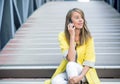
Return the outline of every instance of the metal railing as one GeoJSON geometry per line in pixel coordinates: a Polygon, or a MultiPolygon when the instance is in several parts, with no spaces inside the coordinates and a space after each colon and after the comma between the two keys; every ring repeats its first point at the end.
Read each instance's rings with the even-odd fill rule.
{"type": "Polygon", "coordinates": [[[120,14],[120,0],[103,0],[105,1],[118,11],[120,14]]]}
{"type": "Polygon", "coordinates": [[[0,51],[10,39],[14,37],[15,33],[18,29],[26,20],[35,10],[45,3],[49,2],[50,1],[60,1],[58,0],[0,0],[0,51]]]}

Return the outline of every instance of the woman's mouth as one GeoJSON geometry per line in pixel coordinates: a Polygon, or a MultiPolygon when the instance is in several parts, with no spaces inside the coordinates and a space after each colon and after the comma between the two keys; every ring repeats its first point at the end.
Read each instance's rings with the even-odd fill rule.
{"type": "Polygon", "coordinates": [[[81,26],[82,24],[83,23],[79,23],[77,24],[81,26]]]}

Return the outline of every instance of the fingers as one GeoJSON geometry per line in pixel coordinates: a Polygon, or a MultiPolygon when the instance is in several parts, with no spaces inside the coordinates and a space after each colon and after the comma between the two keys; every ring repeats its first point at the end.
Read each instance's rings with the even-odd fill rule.
{"type": "Polygon", "coordinates": [[[69,25],[68,23],[68,29],[70,36],[73,36],[74,38],[75,34],[75,29],[74,24],[70,23],[69,25]]]}
{"type": "Polygon", "coordinates": [[[75,28],[73,23],[69,23],[68,26],[68,30],[73,29],[71,30],[75,29],[75,28]]]}
{"type": "Polygon", "coordinates": [[[78,81],[77,77],[72,77],[70,78],[69,79],[69,84],[79,84],[79,79],[78,81]]]}
{"type": "Polygon", "coordinates": [[[69,84],[75,84],[70,80],[69,80],[69,84]]]}
{"type": "Polygon", "coordinates": [[[69,78],[69,84],[74,84],[74,82],[73,78],[69,78]]]}

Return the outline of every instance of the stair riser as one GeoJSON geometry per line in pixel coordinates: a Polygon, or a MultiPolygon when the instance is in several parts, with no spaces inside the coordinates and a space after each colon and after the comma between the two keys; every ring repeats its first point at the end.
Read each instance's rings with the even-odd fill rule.
{"type": "MultiPolygon", "coordinates": [[[[54,69],[40,70],[35,69],[37,70],[32,70],[28,69],[30,70],[0,70],[0,78],[50,78],[54,72],[56,70],[54,69]]],[[[116,78],[120,77],[120,69],[97,69],[98,76],[101,78],[108,77],[113,77],[111,78],[116,77],[114,78],[118,77],[116,78]]]]}

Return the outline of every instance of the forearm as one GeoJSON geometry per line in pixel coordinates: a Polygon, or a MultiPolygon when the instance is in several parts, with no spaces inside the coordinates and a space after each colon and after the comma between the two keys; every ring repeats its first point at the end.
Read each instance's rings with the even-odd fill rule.
{"type": "Polygon", "coordinates": [[[70,39],[70,47],[69,48],[67,57],[68,61],[75,61],[75,56],[76,54],[74,41],[74,37],[71,36],[70,39]]]}
{"type": "Polygon", "coordinates": [[[81,81],[83,78],[86,74],[90,68],[89,66],[84,66],[82,72],[79,77],[81,81]]]}

